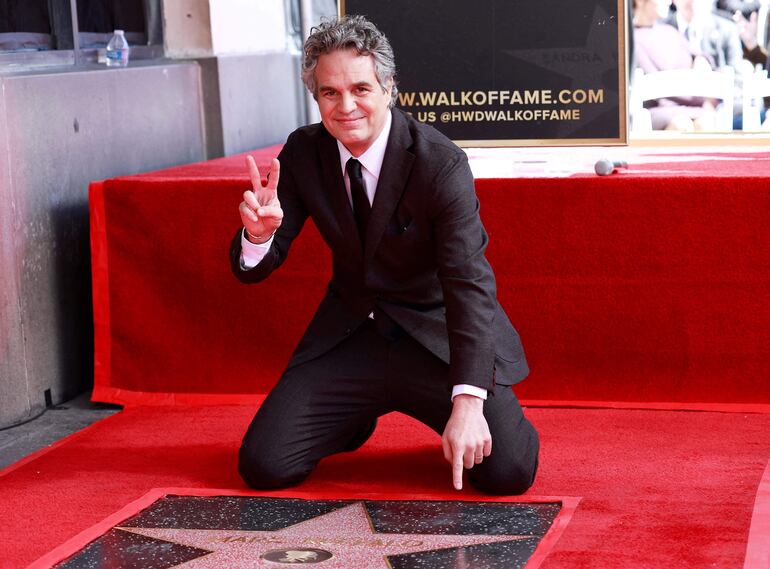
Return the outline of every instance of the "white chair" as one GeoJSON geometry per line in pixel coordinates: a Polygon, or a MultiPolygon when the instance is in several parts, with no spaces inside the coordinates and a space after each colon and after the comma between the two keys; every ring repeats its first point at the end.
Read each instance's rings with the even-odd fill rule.
{"type": "Polygon", "coordinates": [[[683,97],[700,97],[720,100],[716,110],[715,130],[721,132],[732,132],[735,89],[735,73],[732,67],[717,71],[697,69],[670,70],[653,72],[646,74],[640,69],[636,69],[630,91],[629,105],[633,133],[652,131],[650,112],[643,107],[645,102],[662,98],[683,97]]]}
{"type": "Polygon", "coordinates": [[[742,129],[745,131],[756,131],[761,130],[762,126],[761,122],[761,111],[764,106],[764,97],[770,97],[770,81],[767,70],[759,68],[751,74],[745,75],[743,79],[742,102],[742,129]]]}

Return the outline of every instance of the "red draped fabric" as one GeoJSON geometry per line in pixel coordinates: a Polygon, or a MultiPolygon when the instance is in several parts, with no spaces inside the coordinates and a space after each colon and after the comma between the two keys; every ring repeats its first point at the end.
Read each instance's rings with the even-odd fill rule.
{"type": "MultiPolygon", "coordinates": [[[[770,155],[718,153],[685,163],[673,155],[647,156],[645,165],[604,177],[581,173],[566,177],[492,178],[476,179],[483,220],[490,236],[488,257],[496,273],[499,299],[521,334],[532,369],[531,377],[515,388],[520,398],[534,404],[770,409],[770,190],[770,155]]],[[[229,273],[227,247],[240,222],[236,208],[249,182],[242,155],[142,175],[95,182],[90,188],[96,352],[95,400],[116,403],[219,403],[256,401],[274,384],[322,295],[329,276],[330,254],[310,222],[293,246],[286,265],[259,286],[243,286],[229,273]]],[[[254,152],[263,173],[280,146],[254,152]]]]}

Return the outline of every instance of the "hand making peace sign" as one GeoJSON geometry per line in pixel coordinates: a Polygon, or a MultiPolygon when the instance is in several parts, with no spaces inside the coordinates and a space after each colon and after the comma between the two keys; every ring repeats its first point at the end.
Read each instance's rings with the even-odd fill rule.
{"type": "Polygon", "coordinates": [[[246,160],[249,171],[253,189],[245,191],[239,209],[242,222],[246,230],[246,238],[253,243],[266,243],[283,221],[283,213],[277,195],[277,189],[280,172],[280,164],[278,159],[273,159],[267,185],[263,187],[259,170],[252,156],[247,156],[246,160]]]}

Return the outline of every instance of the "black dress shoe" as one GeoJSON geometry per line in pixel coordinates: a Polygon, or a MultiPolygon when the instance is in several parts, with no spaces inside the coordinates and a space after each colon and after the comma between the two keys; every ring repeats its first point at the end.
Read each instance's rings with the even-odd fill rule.
{"type": "Polygon", "coordinates": [[[376,428],[377,420],[375,417],[368,425],[358,431],[348,443],[342,452],[353,452],[362,446],[370,437],[376,428]]]}

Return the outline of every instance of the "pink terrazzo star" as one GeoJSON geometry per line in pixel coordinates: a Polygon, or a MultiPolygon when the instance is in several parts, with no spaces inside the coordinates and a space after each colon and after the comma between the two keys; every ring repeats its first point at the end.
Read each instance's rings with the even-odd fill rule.
{"type": "Polygon", "coordinates": [[[385,556],[516,540],[533,539],[533,536],[499,535],[451,535],[380,533],[375,531],[363,504],[359,502],[277,531],[204,530],[120,527],[116,529],[166,541],[208,550],[212,553],[177,566],[192,569],[275,567],[300,564],[317,564],[325,569],[385,569],[390,567],[385,556]]]}

